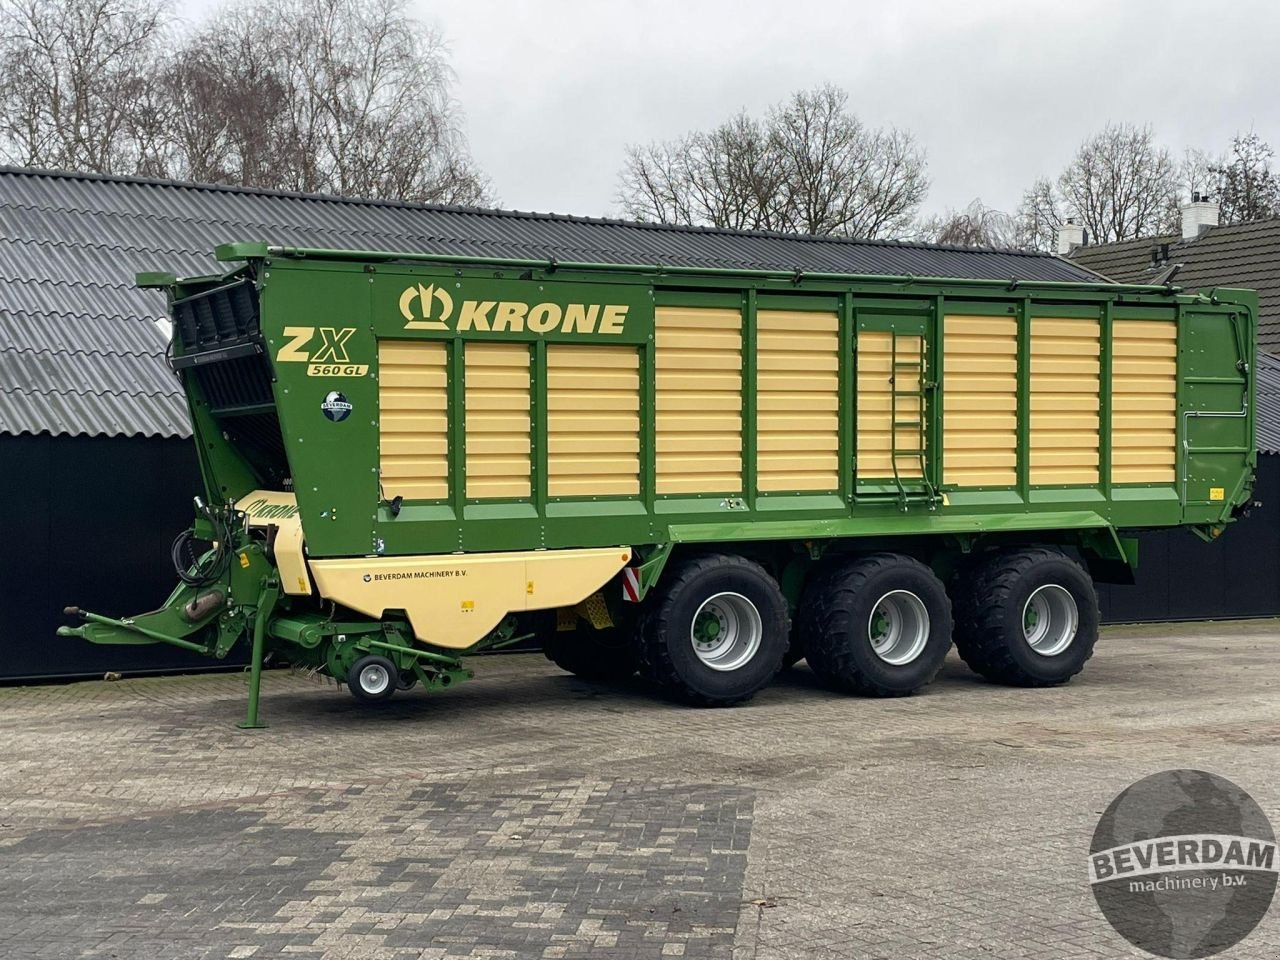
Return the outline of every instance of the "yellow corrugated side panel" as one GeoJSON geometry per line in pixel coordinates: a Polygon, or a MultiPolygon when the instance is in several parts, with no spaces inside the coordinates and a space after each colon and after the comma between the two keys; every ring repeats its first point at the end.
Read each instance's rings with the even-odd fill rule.
{"type": "Polygon", "coordinates": [[[656,376],[656,491],[660,494],[728,494],[741,492],[742,451],[741,434],[742,383],[741,316],[739,310],[695,307],[658,307],[655,312],[656,376]]]}
{"type": "Polygon", "coordinates": [[[638,350],[635,346],[590,345],[554,343],[547,345],[548,405],[548,495],[554,497],[591,496],[634,496],[639,494],[640,379],[638,350]]]}
{"type": "Polygon", "coordinates": [[[530,351],[528,344],[469,341],[464,348],[465,380],[466,494],[468,499],[525,498],[531,497],[530,442],[530,351]]]}
{"type": "Polygon", "coordinates": [[[1097,484],[1099,476],[1100,323],[1093,319],[1032,318],[1031,325],[1030,481],[1033,485],[1097,484]]]}
{"type": "MultiPolygon", "coordinates": [[[[899,423],[916,422],[918,427],[893,427],[895,403],[892,394],[895,380],[898,391],[918,392],[921,387],[920,371],[899,370],[895,379],[892,365],[894,353],[893,334],[883,331],[861,330],[857,335],[857,472],[861,479],[885,479],[894,477],[893,441],[896,436],[897,450],[924,449],[923,413],[918,397],[899,397],[896,401],[896,416],[899,423]]],[[[899,363],[922,362],[923,337],[899,335],[897,339],[896,354],[899,363]]],[[[902,478],[918,478],[922,475],[920,457],[900,456],[897,460],[897,475],[902,478]]]]}
{"type": "Polygon", "coordinates": [[[1112,481],[1116,483],[1172,483],[1176,481],[1177,385],[1177,324],[1172,321],[1118,321],[1113,322],[1112,395],[1112,481]]]}
{"type": "Polygon", "coordinates": [[[839,488],[839,319],[837,314],[770,310],[757,313],[757,487],[759,491],[831,491],[839,488]]]}
{"type": "Polygon", "coordinates": [[[944,483],[962,486],[1014,486],[1017,481],[1017,319],[1007,316],[945,316],[943,341],[944,483]]]}
{"type": "Polygon", "coordinates": [[[446,344],[439,342],[382,340],[378,348],[380,477],[384,496],[389,499],[399,496],[412,500],[445,498],[448,494],[448,460],[447,361],[446,344]]]}

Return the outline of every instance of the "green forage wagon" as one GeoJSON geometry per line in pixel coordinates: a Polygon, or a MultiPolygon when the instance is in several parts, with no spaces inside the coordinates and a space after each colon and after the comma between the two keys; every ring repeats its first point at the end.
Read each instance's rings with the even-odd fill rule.
{"type": "Polygon", "coordinates": [[[257,724],[258,677],[266,652],[347,683],[355,696],[376,701],[415,684],[442,689],[470,676],[462,657],[538,634],[553,661],[587,677],[626,677],[638,671],[680,699],[709,706],[743,702],[801,656],[832,689],[881,696],[907,695],[931,681],[953,641],[970,667],[997,682],[1034,686],[1062,683],[1083,669],[1098,635],[1094,581],[1125,581],[1137,559],[1131,530],[1182,525],[1216,538],[1250,497],[1254,464],[1254,294],[1237,289],[1191,295],[1169,286],[936,279],[310,250],[241,243],[218,248],[226,273],[191,279],[148,273],[139,282],[167,289],[174,326],[172,364],[187,394],[203,478],[194,525],[173,547],[179,584],[160,609],[121,620],[70,607],[84,624],[61,631],[98,643],[167,643],[221,658],[243,637],[253,645],[249,725],[257,724]]]}

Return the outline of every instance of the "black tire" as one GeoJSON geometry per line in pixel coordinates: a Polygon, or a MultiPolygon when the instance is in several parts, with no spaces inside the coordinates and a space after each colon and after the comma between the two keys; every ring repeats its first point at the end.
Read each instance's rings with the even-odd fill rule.
{"type": "Polygon", "coordinates": [[[543,651],[546,658],[565,671],[587,680],[602,682],[621,682],[633,676],[637,668],[637,657],[631,632],[618,627],[598,631],[585,626],[571,631],[551,631],[543,636],[543,651]]]}
{"type": "Polygon", "coordinates": [[[399,679],[398,669],[389,659],[376,655],[367,655],[357,660],[348,671],[347,684],[352,694],[358,699],[368,702],[377,702],[387,699],[395,693],[399,679]]]}
{"type": "Polygon", "coordinates": [[[802,635],[793,625],[789,638],[789,643],[783,657],[781,669],[787,670],[792,668],[802,660],[804,660],[806,655],[802,635]]]}
{"type": "Polygon", "coordinates": [[[855,560],[827,572],[807,588],[800,613],[801,631],[809,665],[826,686],[842,692],[882,697],[908,696],[930,683],[940,668],[951,645],[952,615],[945,588],[930,568],[909,556],[879,554],[855,560]],[[888,646],[879,654],[872,630],[877,622],[888,646]],[[901,648],[897,648],[892,632],[896,612],[901,648]],[[881,620],[886,609],[891,617],[881,620]],[[901,656],[903,662],[890,662],[901,656]]]}
{"type": "MultiPolygon", "coordinates": [[[[957,620],[956,644],[961,657],[972,670],[988,679],[1004,684],[1033,687],[1063,684],[1081,671],[1093,652],[1098,637],[1099,611],[1094,585],[1086,570],[1065,554],[1053,548],[1029,548],[1001,552],[975,567],[959,581],[956,591],[957,620]],[[1057,586],[1069,593],[1075,605],[1077,626],[1065,649],[1048,655],[1037,652],[1027,634],[1027,611],[1032,595],[1045,586],[1057,586]]],[[[1041,642],[1042,649],[1053,650],[1052,644],[1041,642]]]]}
{"type": "Polygon", "coordinates": [[[789,669],[801,660],[806,659],[807,638],[806,633],[811,627],[812,618],[806,617],[803,612],[809,608],[815,596],[829,588],[828,584],[834,572],[838,574],[843,568],[841,560],[828,558],[811,570],[805,582],[793,620],[789,645],[783,661],[783,669],[789,669]]]}
{"type": "MultiPolygon", "coordinates": [[[[665,573],[655,592],[646,601],[638,639],[641,672],[681,701],[700,706],[729,706],[747,701],[777,675],[788,646],[789,626],[786,601],[774,579],[759,565],[740,556],[712,554],[689,559],[665,573]],[[712,617],[719,606],[707,604],[720,595],[731,595],[718,603],[739,611],[744,637],[755,636],[736,656],[745,658],[735,666],[734,646],[725,649],[723,668],[714,668],[695,651],[694,629],[697,616],[712,617]]],[[[718,625],[725,620],[716,616],[718,625]]],[[[704,652],[709,658],[715,651],[704,652]]]]}

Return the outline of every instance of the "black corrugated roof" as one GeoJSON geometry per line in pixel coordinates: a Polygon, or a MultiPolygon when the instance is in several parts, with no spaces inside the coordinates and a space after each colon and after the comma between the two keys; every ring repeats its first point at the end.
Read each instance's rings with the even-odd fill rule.
{"type": "Polygon", "coordinates": [[[185,436],[189,433],[181,391],[163,363],[165,342],[154,321],[164,317],[164,295],[132,286],[135,272],[158,269],[189,276],[217,272],[213,247],[231,241],[258,241],[281,245],[399,252],[685,266],[969,278],[1097,282],[1094,275],[1071,262],[1043,254],[657,225],[556,215],[349,199],[166,181],[0,168],[0,433],[185,436]]]}
{"type": "Polygon", "coordinates": [[[1078,248],[1069,255],[1072,261],[1118,282],[1148,283],[1175,264],[1182,266],[1172,282],[1188,290],[1206,290],[1216,287],[1239,287],[1257,290],[1259,298],[1258,346],[1263,350],[1280,354],[1280,217],[1248,223],[1210,228],[1196,239],[1183,240],[1180,235],[1163,236],[1078,248]]]}
{"type": "Polygon", "coordinates": [[[1258,356],[1257,377],[1258,403],[1257,408],[1256,430],[1258,447],[1261,452],[1271,454],[1280,454],[1280,357],[1260,352],[1258,356]]]}

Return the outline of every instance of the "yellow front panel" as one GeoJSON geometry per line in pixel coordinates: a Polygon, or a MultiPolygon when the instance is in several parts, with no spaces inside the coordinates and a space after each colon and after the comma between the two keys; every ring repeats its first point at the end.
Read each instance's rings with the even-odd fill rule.
{"type": "Polygon", "coordinates": [[[1114,321],[1113,326],[1112,392],[1112,481],[1116,483],[1174,483],[1176,478],[1176,454],[1177,326],[1173,321],[1114,321]]]}
{"type": "Polygon", "coordinates": [[[548,495],[554,497],[593,496],[635,496],[639,494],[639,428],[640,384],[638,348],[631,346],[602,346],[556,343],[547,345],[548,405],[548,495]]]}
{"type": "Polygon", "coordinates": [[[1040,485],[1096,484],[1099,478],[1100,325],[1096,319],[1078,319],[1032,318],[1031,326],[1030,483],[1040,485]]]}
{"type": "Polygon", "coordinates": [[[838,314],[763,310],[757,313],[757,487],[759,491],[831,491],[839,487],[839,355],[838,314]]]}
{"type": "Polygon", "coordinates": [[[380,478],[384,497],[388,499],[400,496],[410,500],[447,498],[448,468],[447,352],[445,343],[437,342],[381,340],[378,345],[380,478]]]}
{"type": "Polygon", "coordinates": [[[391,610],[404,610],[418,640],[452,649],[465,649],[480,640],[510,612],[556,608],[578,604],[605,585],[631,558],[631,550],[625,547],[475,554],[352,558],[309,560],[320,597],[380,620],[391,610]]]}
{"type": "Polygon", "coordinates": [[[294,595],[310,595],[312,591],[307,569],[301,520],[294,493],[268,490],[255,490],[238,500],[235,507],[245,513],[249,527],[276,527],[273,543],[273,553],[279,573],[280,586],[284,593],[294,595]]]}
{"type": "Polygon", "coordinates": [[[741,315],[738,310],[689,307],[658,307],[655,312],[656,342],[656,491],[660,494],[728,494],[741,492],[742,449],[741,436],[742,378],[741,315]]]}
{"type": "MultiPolygon", "coordinates": [[[[923,411],[918,397],[893,396],[894,389],[903,392],[919,392],[921,388],[921,372],[917,369],[893,369],[894,337],[887,331],[859,331],[857,345],[857,472],[861,479],[890,479],[896,474],[901,478],[918,478],[922,476],[920,456],[893,456],[894,442],[899,451],[924,449],[923,411]]],[[[898,335],[896,347],[896,360],[901,364],[923,362],[923,337],[898,335]]]]}
{"type": "Polygon", "coordinates": [[[1017,320],[1011,316],[946,316],[943,341],[944,484],[962,486],[1014,486],[1017,481],[1017,320]]]}
{"type": "Polygon", "coordinates": [[[531,497],[530,462],[530,351],[528,344],[469,341],[464,348],[465,378],[466,496],[470,499],[511,498],[523,499],[531,497]]]}

